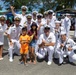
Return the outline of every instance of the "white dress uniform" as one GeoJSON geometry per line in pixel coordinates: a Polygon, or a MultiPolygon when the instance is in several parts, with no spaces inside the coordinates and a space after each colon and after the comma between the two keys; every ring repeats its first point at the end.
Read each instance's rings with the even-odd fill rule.
{"type": "Polygon", "coordinates": [[[45,34],[41,34],[37,43],[37,47],[36,45],[37,48],[35,48],[35,52],[36,54],[39,58],[43,58],[46,54],[47,51],[48,53],[48,62],[52,62],[52,59],[54,51],[54,46],[50,46],[42,48],[39,49],[41,51],[38,51],[38,46],[38,45],[42,43],[42,39],[43,40],[48,43],[52,42],[55,43],[56,41],[55,36],[51,31],[48,37],[45,36],[45,34]]]}
{"type": "Polygon", "coordinates": [[[9,53],[10,59],[9,59],[11,63],[13,59],[13,53],[15,53],[19,55],[20,53],[19,54],[20,50],[20,46],[19,39],[20,34],[22,31],[21,32],[22,27],[20,26],[16,27],[16,25],[15,24],[14,26],[10,27],[7,33],[8,34],[10,35],[11,39],[12,43],[13,41],[13,46],[11,46],[9,41],[8,40],[9,46],[9,48],[8,51],[9,49],[9,53]]]}
{"type": "Polygon", "coordinates": [[[26,21],[24,24],[24,26],[26,26],[28,31],[29,30],[31,29],[31,25],[33,22],[32,20],[30,24],[26,21]]]}
{"type": "Polygon", "coordinates": [[[70,19],[66,16],[64,19],[64,26],[65,30],[67,33],[66,34],[68,38],[69,34],[71,23],[70,19]]]}
{"type": "Polygon", "coordinates": [[[76,17],[75,20],[75,30],[74,35],[76,38],[76,17]]]}
{"type": "Polygon", "coordinates": [[[3,45],[4,43],[4,34],[7,28],[7,25],[6,24],[2,25],[0,23],[0,45],[3,45]]]}
{"type": "Polygon", "coordinates": [[[23,27],[24,24],[27,19],[26,20],[26,15],[23,16],[22,14],[16,14],[17,16],[21,18],[20,25],[23,27]]]}
{"type": "Polygon", "coordinates": [[[56,28],[54,29],[58,31],[54,31],[56,32],[54,33],[56,38],[56,41],[54,51],[54,58],[58,58],[57,48],[57,44],[60,38],[60,32],[61,32],[60,28],[56,29],[56,28]]]}
{"type": "Polygon", "coordinates": [[[34,20],[32,17],[32,21],[36,23],[37,19],[34,20]]]}
{"type": "Polygon", "coordinates": [[[76,44],[72,39],[68,38],[67,37],[66,41],[62,42],[62,40],[59,41],[57,45],[57,50],[59,57],[59,64],[63,62],[63,59],[64,55],[68,55],[69,56],[69,60],[70,62],[74,62],[76,59],[76,57],[74,57],[76,54],[74,53],[74,49],[76,49],[76,44]],[[65,47],[64,48],[60,48],[60,44],[64,44],[65,47]],[[71,47],[72,49],[72,51],[68,51],[68,47],[71,47]]]}
{"type": "Polygon", "coordinates": [[[50,22],[49,23],[51,31],[52,32],[54,32],[55,25],[55,21],[52,16],[52,19],[49,19],[50,22]]]}
{"type": "Polygon", "coordinates": [[[36,23],[39,28],[39,25],[41,24],[42,24],[42,25],[39,30],[38,33],[38,37],[42,34],[44,33],[44,27],[46,24],[46,23],[42,18],[41,22],[42,23],[38,23],[38,20],[36,23]]]}

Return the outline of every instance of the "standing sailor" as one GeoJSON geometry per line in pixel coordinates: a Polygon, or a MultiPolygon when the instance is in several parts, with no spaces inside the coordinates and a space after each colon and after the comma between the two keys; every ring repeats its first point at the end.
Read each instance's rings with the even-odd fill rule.
{"type": "Polygon", "coordinates": [[[3,60],[2,55],[4,42],[4,34],[6,33],[7,25],[6,23],[5,25],[6,17],[7,16],[2,15],[0,18],[0,60],[3,60]]]}
{"type": "Polygon", "coordinates": [[[26,12],[28,8],[26,7],[28,6],[23,6],[21,7],[22,13],[23,14],[17,14],[14,12],[14,8],[16,8],[12,6],[10,7],[12,12],[12,14],[15,16],[13,17],[18,16],[21,18],[20,25],[23,26],[25,21],[26,21],[26,12]]]}

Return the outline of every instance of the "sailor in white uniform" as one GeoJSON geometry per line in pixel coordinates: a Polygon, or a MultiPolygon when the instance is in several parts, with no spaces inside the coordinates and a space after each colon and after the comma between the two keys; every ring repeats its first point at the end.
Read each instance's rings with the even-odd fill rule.
{"type": "Polygon", "coordinates": [[[18,16],[21,18],[20,25],[23,26],[26,20],[26,11],[28,10],[27,6],[22,5],[24,6],[21,7],[22,13],[23,14],[17,14],[14,12],[14,8],[16,8],[12,6],[10,7],[13,15],[15,16],[13,17],[18,16]]]}
{"type": "Polygon", "coordinates": [[[74,36],[76,39],[76,17],[75,20],[75,29],[74,36]]]}
{"type": "Polygon", "coordinates": [[[46,24],[46,23],[43,19],[43,15],[40,13],[38,13],[37,16],[37,21],[36,21],[38,28],[38,37],[42,34],[44,33],[44,27],[46,24]]]}
{"type": "Polygon", "coordinates": [[[56,21],[54,17],[53,16],[53,11],[52,10],[48,10],[48,16],[47,25],[50,25],[51,31],[54,32],[55,25],[55,21],[56,21]]]}
{"type": "Polygon", "coordinates": [[[21,33],[22,26],[18,25],[20,24],[20,18],[17,16],[15,16],[14,21],[14,26],[11,26],[8,31],[7,33],[8,35],[8,39],[9,49],[8,47],[9,55],[9,61],[12,62],[13,62],[13,53],[15,53],[19,55],[20,53],[20,48],[19,37],[21,33]]]}
{"type": "Polygon", "coordinates": [[[28,31],[30,30],[31,26],[32,22],[33,23],[32,19],[32,15],[30,14],[28,14],[26,15],[27,21],[25,21],[24,26],[26,26],[28,31]]]}
{"type": "Polygon", "coordinates": [[[32,21],[35,22],[37,21],[37,16],[38,12],[37,11],[33,11],[32,14],[32,21]]]}
{"type": "Polygon", "coordinates": [[[50,33],[50,28],[47,24],[44,28],[44,33],[40,35],[39,40],[38,38],[37,44],[35,50],[35,52],[39,59],[40,58],[44,58],[47,52],[48,52],[48,63],[46,64],[51,65],[54,51],[55,42],[56,42],[55,36],[51,31],[50,33]],[[39,51],[38,52],[38,50],[39,50],[39,51]]]}
{"type": "Polygon", "coordinates": [[[67,33],[66,34],[68,38],[69,36],[70,27],[71,25],[70,14],[66,14],[66,17],[64,19],[64,27],[67,33]]]}
{"type": "Polygon", "coordinates": [[[5,22],[6,21],[6,17],[7,16],[3,15],[1,16],[0,17],[0,60],[3,60],[2,55],[4,42],[4,34],[6,33],[7,25],[5,22]]]}
{"type": "Polygon", "coordinates": [[[61,35],[61,39],[60,40],[57,44],[57,50],[59,57],[59,65],[62,65],[64,61],[64,59],[62,59],[66,56],[64,55],[68,55],[69,59],[69,62],[73,62],[76,61],[76,44],[72,39],[68,38],[67,39],[66,32],[63,31],[59,34],[61,35]]]}
{"type": "Polygon", "coordinates": [[[54,32],[56,39],[55,47],[54,54],[54,58],[58,58],[57,48],[57,44],[60,38],[61,26],[61,21],[57,21],[59,20],[55,21],[55,25],[54,32]]]}

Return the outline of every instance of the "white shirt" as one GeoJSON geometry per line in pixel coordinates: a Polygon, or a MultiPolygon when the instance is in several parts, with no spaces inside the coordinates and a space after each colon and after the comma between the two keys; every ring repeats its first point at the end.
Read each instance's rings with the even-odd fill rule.
{"type": "Polygon", "coordinates": [[[23,26],[26,20],[26,15],[24,16],[21,14],[15,14],[21,18],[20,25],[23,26]]]}
{"type": "Polygon", "coordinates": [[[32,21],[35,22],[38,20],[36,19],[35,21],[32,17],[32,21]]]}
{"type": "Polygon", "coordinates": [[[62,44],[66,45],[66,50],[69,51],[67,50],[69,46],[70,47],[73,49],[76,48],[76,44],[72,39],[68,38],[67,39],[67,40],[63,42],[62,43],[61,38],[59,41],[57,45],[57,48],[60,48],[61,43],[62,44]]]}
{"type": "Polygon", "coordinates": [[[10,27],[7,33],[8,34],[10,35],[11,39],[19,40],[19,37],[22,30],[21,31],[22,27],[20,26],[16,27],[15,25],[12,27],[10,27]]]}
{"type": "Polygon", "coordinates": [[[69,18],[67,17],[65,17],[64,20],[64,27],[67,28],[71,26],[71,22],[69,18]]]}
{"type": "Polygon", "coordinates": [[[56,42],[56,40],[55,36],[51,31],[48,37],[47,38],[45,34],[41,34],[38,40],[37,44],[41,44],[42,43],[42,39],[43,40],[48,43],[51,43],[49,42],[54,43],[56,42]]]}
{"type": "Polygon", "coordinates": [[[44,33],[44,27],[46,24],[46,23],[42,18],[41,23],[40,22],[39,24],[37,20],[37,22],[36,21],[38,28],[40,24],[42,24],[42,26],[41,26],[39,31],[38,32],[38,36],[39,36],[44,33]]]}
{"type": "Polygon", "coordinates": [[[54,32],[55,24],[55,20],[52,16],[52,19],[48,19],[50,20],[49,24],[50,26],[51,32],[54,32]]]}
{"type": "Polygon", "coordinates": [[[2,25],[0,23],[0,44],[1,46],[4,42],[4,32],[6,31],[7,27],[7,25],[6,24],[2,25]]]}
{"type": "Polygon", "coordinates": [[[31,21],[30,25],[27,21],[24,23],[24,26],[27,26],[27,30],[30,30],[31,28],[31,26],[33,22],[31,21]]]}

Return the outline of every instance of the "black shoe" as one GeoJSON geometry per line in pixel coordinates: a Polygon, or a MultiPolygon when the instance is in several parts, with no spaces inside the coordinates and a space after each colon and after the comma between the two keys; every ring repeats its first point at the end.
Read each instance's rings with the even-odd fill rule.
{"type": "Polygon", "coordinates": [[[59,63],[58,66],[60,66],[64,63],[59,63]]]}
{"type": "Polygon", "coordinates": [[[76,64],[72,62],[69,62],[71,65],[76,66],[76,64]]]}

